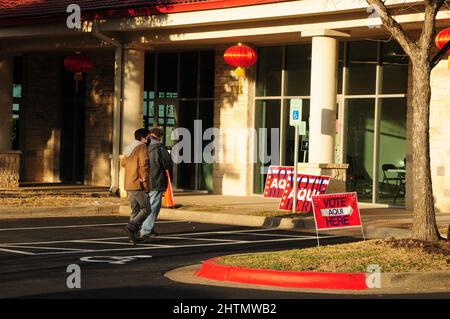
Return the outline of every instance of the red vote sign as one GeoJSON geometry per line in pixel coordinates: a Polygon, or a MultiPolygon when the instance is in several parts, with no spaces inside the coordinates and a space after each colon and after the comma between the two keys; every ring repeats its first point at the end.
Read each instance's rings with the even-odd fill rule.
{"type": "Polygon", "coordinates": [[[313,196],[313,210],[317,229],[336,229],[354,227],[362,227],[356,191],[352,193],[329,194],[313,196]]]}
{"type": "MultiPolygon", "coordinates": [[[[312,209],[312,199],[314,195],[324,194],[328,186],[330,180],[330,176],[312,175],[307,175],[299,174],[297,177],[297,203],[295,211],[298,212],[310,212],[312,209]]],[[[294,197],[293,180],[293,174],[288,178],[288,182],[283,194],[279,207],[279,210],[284,210],[291,211],[292,209],[294,197]]]]}
{"type": "Polygon", "coordinates": [[[293,166],[269,166],[264,192],[264,197],[277,198],[281,198],[286,187],[288,182],[288,178],[293,172],[293,166]]]}

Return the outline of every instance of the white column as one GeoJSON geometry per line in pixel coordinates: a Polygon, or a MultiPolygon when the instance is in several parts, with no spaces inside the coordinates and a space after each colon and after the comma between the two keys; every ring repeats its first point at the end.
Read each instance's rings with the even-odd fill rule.
{"type": "Polygon", "coordinates": [[[124,97],[123,106],[122,129],[122,150],[134,140],[134,132],[138,129],[143,127],[143,106],[144,84],[144,75],[145,71],[144,67],[145,61],[145,52],[141,50],[129,49],[125,49],[124,52],[123,75],[123,99],[124,97]]]}
{"type": "Polygon", "coordinates": [[[115,49],[114,88],[114,95],[113,118],[112,146],[111,169],[111,184],[110,191],[114,193],[118,191],[119,187],[120,175],[120,170],[119,157],[121,149],[121,133],[122,93],[122,46],[120,46],[115,49]]]}
{"type": "MultiPolygon", "coordinates": [[[[145,62],[145,52],[141,50],[131,49],[124,49],[123,58],[123,101],[121,143],[121,151],[134,140],[134,132],[138,129],[143,127],[143,105],[145,62]]],[[[126,195],[124,188],[124,172],[122,168],[120,171],[119,182],[120,196],[125,197],[126,195]]]]}
{"type": "Polygon", "coordinates": [[[336,106],[337,82],[338,48],[338,41],[336,38],[324,36],[314,36],[312,39],[312,56],[311,79],[310,129],[309,135],[310,140],[309,163],[334,163],[335,134],[336,106]]]}
{"type": "Polygon", "coordinates": [[[13,73],[12,58],[9,56],[0,56],[0,150],[11,150],[12,134],[12,110],[13,98],[12,94],[13,90],[13,73]]]}

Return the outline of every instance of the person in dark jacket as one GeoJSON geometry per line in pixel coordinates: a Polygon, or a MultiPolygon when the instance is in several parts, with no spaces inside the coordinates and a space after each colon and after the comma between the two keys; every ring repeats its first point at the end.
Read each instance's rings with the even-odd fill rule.
{"type": "Polygon", "coordinates": [[[164,131],[160,128],[157,127],[150,130],[149,135],[150,143],[148,147],[149,165],[149,197],[151,212],[150,214],[142,225],[140,232],[141,236],[140,239],[143,240],[156,237],[157,235],[154,229],[156,220],[158,216],[161,206],[163,195],[168,186],[168,180],[166,170],[171,174],[173,162],[172,161],[170,155],[161,140],[164,135],[164,131]]]}

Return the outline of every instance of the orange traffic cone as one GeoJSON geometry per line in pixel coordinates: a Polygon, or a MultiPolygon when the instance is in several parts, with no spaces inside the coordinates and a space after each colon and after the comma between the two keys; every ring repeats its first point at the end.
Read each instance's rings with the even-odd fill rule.
{"type": "Polygon", "coordinates": [[[166,170],[166,174],[168,179],[168,185],[166,190],[163,196],[163,201],[162,206],[165,208],[176,208],[182,205],[176,205],[174,200],[173,191],[172,189],[170,175],[168,170],[166,170]]]}

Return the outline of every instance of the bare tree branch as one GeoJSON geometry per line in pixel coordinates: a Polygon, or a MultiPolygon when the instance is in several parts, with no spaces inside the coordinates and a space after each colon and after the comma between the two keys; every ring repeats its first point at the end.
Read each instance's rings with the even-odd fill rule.
{"type": "Polygon", "coordinates": [[[425,0],[426,5],[425,10],[425,14],[423,28],[419,41],[420,47],[424,49],[428,47],[428,53],[430,49],[433,42],[433,38],[435,34],[435,24],[436,16],[439,11],[446,1],[444,0],[425,0]]]}
{"type": "MultiPolygon", "coordinates": [[[[382,21],[384,26],[393,36],[402,47],[405,52],[411,57],[418,49],[416,45],[412,39],[407,35],[403,28],[392,16],[385,5],[384,1],[380,0],[366,0],[369,5],[373,7],[380,17],[382,21]]],[[[434,0],[427,0],[432,1],[434,0]]],[[[438,1],[444,1],[440,0],[438,1]]]]}

